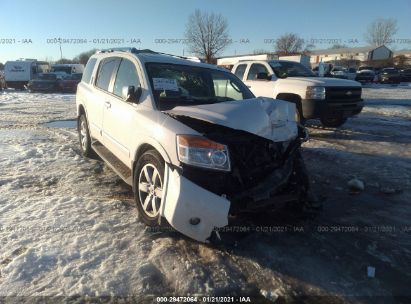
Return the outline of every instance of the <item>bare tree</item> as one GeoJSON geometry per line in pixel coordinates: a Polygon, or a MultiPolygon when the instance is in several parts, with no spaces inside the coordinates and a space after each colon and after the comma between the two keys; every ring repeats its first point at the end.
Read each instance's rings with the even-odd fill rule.
{"type": "Polygon", "coordinates": [[[397,20],[390,18],[378,18],[371,23],[368,27],[365,37],[367,42],[372,45],[379,46],[386,44],[390,44],[393,37],[397,32],[398,28],[397,27],[397,20]]]}
{"type": "Polygon", "coordinates": [[[289,55],[293,54],[302,53],[304,49],[304,39],[300,38],[297,34],[293,33],[287,33],[283,35],[276,41],[275,47],[275,51],[276,51],[278,55],[289,55]]]}
{"type": "Polygon", "coordinates": [[[229,38],[227,20],[220,14],[209,13],[198,10],[195,10],[195,12],[189,16],[189,19],[186,28],[185,36],[191,51],[198,56],[205,58],[205,62],[211,63],[217,54],[226,48],[231,42],[229,38]]]}
{"type": "Polygon", "coordinates": [[[84,52],[81,53],[75,57],[74,57],[72,61],[76,63],[84,64],[85,65],[90,57],[96,52],[96,49],[94,49],[84,52]]]}

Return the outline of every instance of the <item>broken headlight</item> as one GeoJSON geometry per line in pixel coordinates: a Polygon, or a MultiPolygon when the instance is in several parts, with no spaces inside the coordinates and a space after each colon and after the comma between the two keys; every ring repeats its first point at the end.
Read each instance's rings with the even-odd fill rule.
{"type": "Polygon", "coordinates": [[[230,160],[227,146],[210,140],[202,136],[186,135],[177,135],[177,147],[178,157],[181,162],[190,165],[206,168],[225,171],[230,171],[230,160]]]}

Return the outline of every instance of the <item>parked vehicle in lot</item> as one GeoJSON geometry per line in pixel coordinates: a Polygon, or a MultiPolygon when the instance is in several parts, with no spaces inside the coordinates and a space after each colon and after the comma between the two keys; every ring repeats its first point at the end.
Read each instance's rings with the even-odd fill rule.
{"type": "Polygon", "coordinates": [[[76,92],[78,83],[80,82],[82,77],[82,73],[73,73],[75,74],[67,75],[63,76],[61,80],[58,83],[58,90],[62,92],[76,92]]]}
{"type": "Polygon", "coordinates": [[[89,59],[77,90],[76,99],[80,148],[84,156],[92,156],[96,153],[127,183],[133,187],[139,218],[148,225],[157,225],[165,218],[172,227],[191,238],[206,242],[216,227],[222,227],[228,224],[228,215],[245,211],[266,212],[279,204],[289,201],[305,201],[308,188],[308,181],[299,149],[302,139],[307,136],[305,129],[295,123],[295,104],[268,98],[256,98],[240,80],[227,70],[209,64],[199,63],[147,50],[130,49],[108,50],[97,53],[89,59]]]}
{"type": "Polygon", "coordinates": [[[60,75],[53,73],[44,73],[39,75],[36,79],[31,80],[26,86],[30,93],[31,92],[53,92],[58,91],[59,85],[59,81],[62,79],[60,75]]]}
{"type": "Polygon", "coordinates": [[[331,72],[332,77],[338,78],[351,80],[355,80],[356,74],[356,69],[354,68],[347,68],[338,66],[334,66],[331,72]]]}
{"type": "Polygon", "coordinates": [[[346,68],[338,66],[334,66],[331,71],[330,74],[331,72],[332,77],[344,79],[348,79],[347,70],[346,68]]]}
{"type": "Polygon", "coordinates": [[[376,78],[376,73],[372,70],[362,69],[357,72],[355,79],[355,81],[357,81],[361,83],[373,83],[376,78]]]}
{"type": "Polygon", "coordinates": [[[23,90],[29,81],[36,78],[39,74],[46,73],[50,71],[50,67],[49,63],[32,59],[26,59],[22,60],[12,61],[7,61],[5,65],[5,76],[6,86],[9,88],[13,88],[23,90]]]}
{"type": "Polygon", "coordinates": [[[66,74],[83,73],[84,69],[84,65],[82,64],[53,64],[51,67],[51,72],[62,72],[66,74]]]}
{"type": "Polygon", "coordinates": [[[324,77],[316,77],[311,70],[296,62],[276,60],[268,61],[246,61],[237,63],[231,71],[244,82],[256,96],[264,96],[288,101],[295,104],[297,109],[296,116],[297,121],[302,122],[307,119],[319,118],[324,126],[333,127],[341,126],[349,117],[360,113],[363,107],[363,102],[361,98],[362,89],[360,84],[354,81],[324,77]]]}
{"type": "Polygon", "coordinates": [[[358,68],[358,72],[365,71],[372,71],[376,72],[375,71],[374,67],[370,66],[361,66],[358,68]]]}
{"type": "Polygon", "coordinates": [[[399,71],[395,68],[385,68],[381,70],[381,71],[378,75],[377,80],[379,83],[383,83],[398,84],[401,82],[401,76],[399,71]]]}
{"type": "Polygon", "coordinates": [[[400,70],[401,81],[404,82],[411,82],[411,68],[404,68],[400,70]]]}

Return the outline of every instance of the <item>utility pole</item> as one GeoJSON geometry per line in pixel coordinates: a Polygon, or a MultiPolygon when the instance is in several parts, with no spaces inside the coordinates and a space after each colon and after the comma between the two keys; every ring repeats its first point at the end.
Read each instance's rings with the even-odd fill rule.
{"type": "Polygon", "coordinates": [[[62,59],[63,58],[62,53],[61,39],[59,39],[59,45],[61,58],[59,59],[62,59]]]}

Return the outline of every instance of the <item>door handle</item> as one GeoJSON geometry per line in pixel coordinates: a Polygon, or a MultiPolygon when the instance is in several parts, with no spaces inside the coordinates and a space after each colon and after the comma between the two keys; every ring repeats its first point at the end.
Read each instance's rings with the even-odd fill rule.
{"type": "Polygon", "coordinates": [[[111,103],[107,101],[105,102],[105,106],[108,110],[108,108],[111,108],[111,103]]]}

